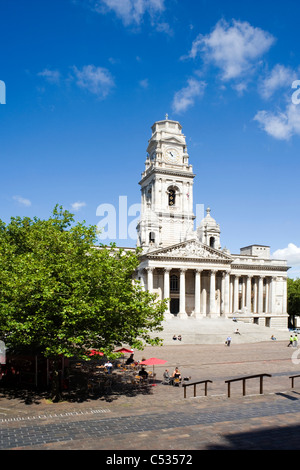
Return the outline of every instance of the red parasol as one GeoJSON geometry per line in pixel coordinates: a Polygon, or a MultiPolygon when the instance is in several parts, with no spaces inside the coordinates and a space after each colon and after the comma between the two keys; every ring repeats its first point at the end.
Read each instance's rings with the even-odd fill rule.
{"type": "Polygon", "coordinates": [[[114,351],[116,352],[127,353],[131,353],[135,352],[131,349],[122,348],[121,349],[114,351]]]}
{"type": "Polygon", "coordinates": [[[146,365],[153,365],[153,381],[154,379],[154,365],[157,365],[164,364],[168,361],[156,358],[152,358],[142,361],[140,361],[139,364],[146,365]]]}
{"type": "Polygon", "coordinates": [[[103,352],[92,349],[89,355],[89,356],[100,355],[98,356],[103,356],[104,354],[103,352]]]}
{"type": "Polygon", "coordinates": [[[142,361],[140,361],[139,364],[150,365],[154,365],[152,366],[156,365],[163,364],[167,362],[168,361],[156,358],[152,358],[142,361]]]}
{"type": "Polygon", "coordinates": [[[123,357],[123,366],[124,364],[124,355],[125,353],[129,353],[131,354],[135,352],[131,349],[123,348],[120,349],[115,351],[115,352],[119,352],[122,353],[123,357]]]}

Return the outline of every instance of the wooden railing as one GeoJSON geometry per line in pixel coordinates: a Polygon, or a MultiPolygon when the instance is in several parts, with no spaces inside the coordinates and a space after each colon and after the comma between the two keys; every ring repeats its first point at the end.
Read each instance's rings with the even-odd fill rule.
{"type": "Polygon", "coordinates": [[[247,376],[234,379],[227,380],[224,382],[228,384],[228,397],[230,397],[230,386],[232,382],[241,381],[243,382],[243,396],[247,395],[246,394],[246,380],[254,378],[260,378],[260,394],[263,394],[263,378],[266,377],[271,377],[271,375],[269,374],[259,374],[257,375],[247,376]]]}
{"type": "Polygon", "coordinates": [[[300,377],[300,375],[296,375],[292,376],[289,376],[289,377],[291,380],[291,387],[294,388],[294,379],[298,377],[300,377]]]}
{"type": "Polygon", "coordinates": [[[184,387],[184,398],[186,398],[186,388],[193,385],[194,387],[194,397],[196,397],[196,385],[205,383],[205,396],[207,396],[207,384],[213,382],[210,380],[204,380],[202,381],[192,382],[188,383],[184,383],[183,382],[182,387],[184,387]]]}
{"type": "MultiPolygon", "coordinates": [[[[228,399],[231,395],[231,383],[233,382],[242,381],[242,391],[244,397],[246,394],[246,382],[248,379],[259,378],[259,393],[263,395],[263,381],[264,377],[273,377],[269,374],[256,374],[258,375],[245,376],[233,379],[229,379],[224,382],[228,384],[228,399]]],[[[204,380],[202,381],[197,381],[187,383],[183,383],[182,386],[184,389],[184,398],[186,398],[186,388],[190,386],[194,386],[194,397],[196,397],[196,386],[205,383],[205,387],[204,392],[207,397],[208,383],[213,383],[213,380],[204,380]]],[[[291,387],[294,388],[294,382],[295,378],[300,378],[300,374],[297,375],[289,376],[289,379],[291,379],[291,387]]]]}

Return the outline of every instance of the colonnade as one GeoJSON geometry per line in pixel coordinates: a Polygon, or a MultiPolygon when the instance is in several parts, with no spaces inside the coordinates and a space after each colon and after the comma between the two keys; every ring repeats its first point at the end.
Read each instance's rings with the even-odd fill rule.
{"type": "MultiPolygon", "coordinates": [[[[179,287],[177,293],[177,299],[179,297],[179,315],[183,316],[187,315],[186,306],[186,275],[187,271],[194,273],[194,308],[193,313],[196,317],[205,315],[216,316],[231,314],[241,311],[248,313],[256,313],[260,314],[269,313],[275,313],[275,279],[272,275],[246,274],[241,274],[224,269],[204,269],[174,268],[167,267],[163,268],[153,267],[149,267],[145,269],[147,274],[144,278],[144,272],[139,272],[142,283],[150,292],[154,292],[153,283],[153,278],[155,269],[163,270],[163,282],[162,297],[170,299],[174,293],[170,289],[170,275],[171,271],[177,274],[179,283],[179,287]]],[[[168,308],[170,312],[170,304],[168,308]]]]}

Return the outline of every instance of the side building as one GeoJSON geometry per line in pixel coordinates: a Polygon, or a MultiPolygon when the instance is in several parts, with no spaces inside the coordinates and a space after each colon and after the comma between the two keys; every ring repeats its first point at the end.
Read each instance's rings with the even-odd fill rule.
{"type": "Polygon", "coordinates": [[[220,227],[211,215],[211,211],[208,207],[205,216],[198,227],[194,228],[195,218],[193,211],[193,186],[195,175],[189,161],[185,137],[179,122],[170,120],[167,115],[165,120],[155,122],[152,128],[152,133],[147,150],[147,159],[140,183],[141,191],[141,217],[137,227],[137,245],[142,248],[139,270],[136,275],[146,290],[157,293],[159,299],[169,298],[166,320],[175,315],[184,318],[216,317],[221,316],[229,318],[239,315],[239,319],[275,328],[287,328],[288,319],[287,310],[287,273],[288,267],[286,261],[271,259],[270,246],[252,245],[240,249],[240,254],[232,254],[225,248],[221,248],[220,227]]]}

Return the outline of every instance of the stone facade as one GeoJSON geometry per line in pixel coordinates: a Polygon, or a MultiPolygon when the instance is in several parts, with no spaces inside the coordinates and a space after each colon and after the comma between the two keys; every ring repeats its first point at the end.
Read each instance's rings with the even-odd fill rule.
{"type": "Polygon", "coordinates": [[[137,277],[145,288],[157,294],[159,299],[169,298],[166,320],[174,315],[184,318],[191,316],[197,318],[222,316],[229,318],[239,315],[239,319],[277,328],[287,328],[287,265],[285,261],[271,259],[269,246],[252,245],[240,249],[240,254],[232,254],[225,248],[221,248],[220,227],[212,217],[210,208],[198,227],[194,228],[195,218],[193,211],[193,183],[195,176],[189,161],[185,137],[180,122],[169,120],[167,115],[165,120],[156,122],[152,127],[152,134],[147,150],[148,154],[141,180],[141,218],[137,227],[138,239],[137,245],[143,248],[137,277]]]}

